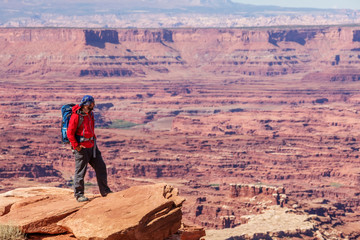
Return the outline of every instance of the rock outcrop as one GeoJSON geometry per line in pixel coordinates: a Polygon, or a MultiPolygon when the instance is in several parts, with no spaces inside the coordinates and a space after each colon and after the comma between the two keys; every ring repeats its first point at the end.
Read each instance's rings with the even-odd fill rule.
{"type": "Polygon", "coordinates": [[[142,239],[146,240],[157,239],[164,239],[177,232],[181,225],[181,205],[184,200],[178,196],[178,190],[163,184],[151,186],[145,186],[135,187],[116,193],[111,194],[105,198],[98,198],[93,200],[85,206],[75,213],[59,222],[58,225],[67,229],[80,239],[106,239],[110,240],[121,239],[142,239]]]}
{"type": "Polygon", "coordinates": [[[277,206],[266,210],[263,214],[244,216],[244,218],[248,218],[247,223],[234,228],[222,230],[211,230],[207,231],[206,240],[233,239],[242,239],[246,240],[255,239],[262,239],[285,238],[289,239],[297,237],[303,238],[307,236],[315,236],[316,229],[314,221],[311,221],[311,216],[299,213],[295,213],[288,209],[280,208],[277,206]]]}
{"type": "Polygon", "coordinates": [[[256,197],[267,196],[268,200],[274,204],[274,205],[278,205],[282,206],[286,203],[287,197],[285,193],[285,189],[282,187],[276,188],[278,187],[264,186],[260,185],[238,184],[231,184],[230,187],[230,192],[231,190],[230,196],[234,198],[239,197],[256,197]]]}
{"type": "Polygon", "coordinates": [[[66,229],[57,225],[58,221],[80,209],[85,204],[74,201],[73,193],[74,192],[68,189],[52,188],[31,188],[27,189],[19,189],[5,193],[0,195],[1,201],[0,200],[1,208],[5,208],[5,210],[0,218],[0,225],[10,225],[19,227],[24,233],[33,233],[60,234],[66,232],[66,229]]]}
{"type": "Polygon", "coordinates": [[[90,202],[79,203],[74,199],[72,191],[68,189],[54,188],[40,188],[18,189],[0,195],[0,209],[3,209],[0,218],[0,225],[18,226],[25,234],[50,234],[54,235],[64,233],[71,233],[78,239],[139,239],[164,239],[175,233],[180,229],[182,216],[181,207],[184,199],[178,196],[178,190],[166,184],[157,184],[155,185],[149,185],[133,187],[123,191],[110,194],[105,198],[93,196],[90,202]]]}

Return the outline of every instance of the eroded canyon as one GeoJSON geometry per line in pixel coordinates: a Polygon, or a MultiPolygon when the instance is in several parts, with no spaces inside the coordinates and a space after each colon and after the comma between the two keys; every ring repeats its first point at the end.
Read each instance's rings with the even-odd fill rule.
{"type": "MultiPolygon", "coordinates": [[[[226,29],[35,29],[0,29],[0,106],[1,134],[0,193],[14,188],[39,185],[71,187],[74,164],[72,153],[68,146],[60,144],[60,108],[64,103],[78,103],[83,95],[91,93],[97,101],[96,111],[98,143],[108,167],[110,186],[117,191],[139,184],[166,182],[175,185],[185,198],[183,221],[210,229],[219,229],[236,227],[247,221],[242,216],[259,213],[276,204],[318,216],[316,229],[322,237],[355,238],[360,235],[360,178],[359,145],[360,27],[328,27],[300,28],[226,29]]],[[[97,192],[95,175],[91,168],[87,176],[87,190],[97,192]]],[[[306,231],[298,235],[311,238],[315,235],[306,231]]]]}

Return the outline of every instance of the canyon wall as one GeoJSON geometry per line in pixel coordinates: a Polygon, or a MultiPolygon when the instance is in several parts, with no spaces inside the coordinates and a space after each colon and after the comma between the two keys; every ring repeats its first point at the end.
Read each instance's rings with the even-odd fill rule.
{"type": "Polygon", "coordinates": [[[179,74],[179,70],[198,75],[205,72],[224,75],[265,76],[299,75],[305,80],[317,78],[322,81],[359,81],[360,75],[357,66],[360,61],[360,29],[356,27],[324,27],[300,28],[246,29],[110,29],[106,30],[78,29],[0,29],[0,45],[1,49],[0,64],[0,74],[4,77],[111,77],[147,76],[165,73],[179,74]]]}

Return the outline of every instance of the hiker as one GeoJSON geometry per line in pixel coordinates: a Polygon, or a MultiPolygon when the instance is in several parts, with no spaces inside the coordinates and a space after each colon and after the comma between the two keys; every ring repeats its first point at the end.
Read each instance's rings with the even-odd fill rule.
{"type": "Polygon", "coordinates": [[[67,132],[67,136],[71,144],[75,157],[75,166],[74,189],[74,195],[78,202],[88,201],[89,199],[84,196],[84,180],[88,163],[92,166],[95,171],[100,193],[103,197],[107,196],[111,191],[107,183],[107,172],[105,163],[102,158],[101,153],[96,145],[95,124],[94,114],[92,111],[95,105],[95,101],[93,97],[89,95],[85,95],[82,99],[80,103],[72,108],[72,112],[67,132]],[[79,126],[79,121],[81,122],[79,126]]]}

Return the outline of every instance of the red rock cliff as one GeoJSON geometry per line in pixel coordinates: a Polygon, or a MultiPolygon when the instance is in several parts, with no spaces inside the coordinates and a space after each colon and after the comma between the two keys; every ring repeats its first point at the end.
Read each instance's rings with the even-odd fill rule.
{"type": "Polygon", "coordinates": [[[354,27],[313,27],[315,28],[269,29],[151,29],[110,29],[106,30],[76,29],[0,29],[0,46],[2,50],[0,57],[0,73],[2,77],[19,76],[33,76],[50,77],[59,75],[68,77],[81,76],[99,76],[103,77],[126,76],[149,76],[164,73],[178,74],[179,70],[196,73],[235,74],[250,76],[273,76],[295,74],[300,74],[305,80],[311,78],[314,73],[321,79],[336,81],[341,80],[358,81],[360,77],[357,67],[359,63],[360,39],[360,28],[354,27]]]}

